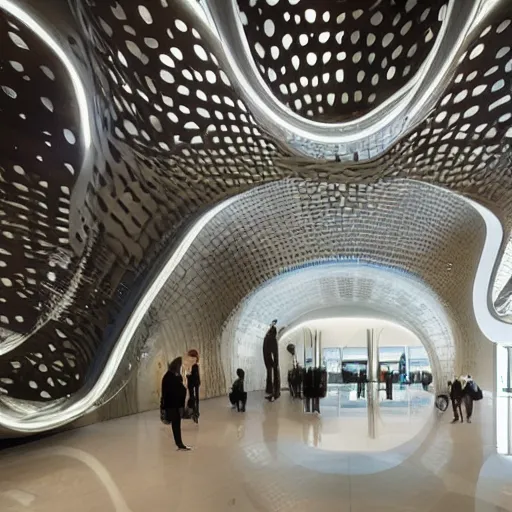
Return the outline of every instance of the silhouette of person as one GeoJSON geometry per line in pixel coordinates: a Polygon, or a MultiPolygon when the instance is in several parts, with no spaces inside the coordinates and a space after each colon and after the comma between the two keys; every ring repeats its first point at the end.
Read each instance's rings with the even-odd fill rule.
{"type": "Polygon", "coordinates": [[[269,329],[264,337],[263,346],[263,356],[267,374],[266,379],[266,399],[272,401],[280,397],[280,378],[279,361],[276,324],[277,324],[277,320],[273,320],[269,329]]]}

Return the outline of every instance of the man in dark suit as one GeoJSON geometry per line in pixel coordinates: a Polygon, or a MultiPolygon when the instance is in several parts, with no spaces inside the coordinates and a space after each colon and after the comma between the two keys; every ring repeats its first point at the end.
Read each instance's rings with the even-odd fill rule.
{"type": "Polygon", "coordinates": [[[462,405],[463,395],[464,395],[463,391],[462,384],[458,378],[455,378],[453,382],[448,383],[450,390],[450,398],[452,402],[452,405],[454,416],[452,423],[455,423],[459,422],[463,422],[462,405]]]}

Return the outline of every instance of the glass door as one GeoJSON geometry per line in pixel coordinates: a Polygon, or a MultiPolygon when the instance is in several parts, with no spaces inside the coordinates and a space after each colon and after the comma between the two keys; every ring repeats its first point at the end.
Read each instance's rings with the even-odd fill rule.
{"type": "Polygon", "coordinates": [[[332,348],[327,348],[323,349],[323,364],[326,368],[328,373],[328,384],[342,384],[342,359],[341,348],[337,347],[332,348]]]}

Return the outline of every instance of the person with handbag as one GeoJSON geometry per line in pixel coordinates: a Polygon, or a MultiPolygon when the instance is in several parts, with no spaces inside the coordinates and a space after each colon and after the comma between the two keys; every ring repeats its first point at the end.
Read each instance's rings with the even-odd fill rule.
{"type": "Polygon", "coordinates": [[[474,402],[482,399],[483,395],[482,391],[469,374],[465,379],[465,385],[463,391],[463,402],[465,407],[467,423],[471,423],[471,418],[472,418],[474,402]]]}
{"type": "Polygon", "coordinates": [[[187,390],[183,383],[183,378],[181,374],[182,368],[182,358],[178,357],[169,364],[168,370],[162,380],[162,390],[161,409],[167,422],[171,424],[174,440],[179,451],[189,451],[191,448],[185,445],[182,440],[181,431],[181,422],[183,410],[185,406],[186,394],[187,390]]]}

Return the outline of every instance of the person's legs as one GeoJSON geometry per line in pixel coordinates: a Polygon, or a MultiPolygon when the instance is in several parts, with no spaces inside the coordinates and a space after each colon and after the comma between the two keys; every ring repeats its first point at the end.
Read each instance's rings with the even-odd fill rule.
{"type": "Polygon", "coordinates": [[[293,397],[295,398],[299,398],[301,397],[300,388],[300,376],[297,371],[298,370],[294,370],[292,379],[293,389],[293,397]]]}
{"type": "Polygon", "coordinates": [[[182,448],[184,446],[181,435],[181,416],[179,410],[173,409],[171,412],[171,426],[175,443],[178,448],[182,448]]]}
{"type": "Polygon", "coordinates": [[[241,409],[242,412],[245,412],[246,408],[247,396],[247,392],[243,392],[242,394],[241,392],[241,400],[240,398],[241,406],[242,406],[241,409]]]}
{"type": "Polygon", "coordinates": [[[195,389],[193,386],[189,386],[188,389],[189,396],[189,400],[187,402],[187,408],[192,409],[193,413],[195,410],[195,389]]]}
{"type": "Polygon", "coordinates": [[[194,389],[194,402],[195,410],[198,417],[199,415],[199,386],[196,386],[192,389],[194,389]]]}
{"type": "Polygon", "coordinates": [[[452,400],[452,408],[454,416],[453,422],[458,422],[460,418],[459,417],[460,404],[460,400],[455,398],[453,399],[452,400]]]}
{"type": "Polygon", "coordinates": [[[272,395],[273,393],[272,373],[273,369],[273,360],[271,354],[267,352],[264,352],[264,362],[266,369],[266,386],[265,391],[267,395],[272,395]]]}
{"type": "Polygon", "coordinates": [[[466,418],[468,423],[472,422],[471,421],[473,410],[473,400],[471,396],[467,395],[465,395],[464,399],[464,403],[466,411],[466,418]]]}
{"type": "Polygon", "coordinates": [[[234,406],[236,407],[238,413],[239,411],[240,413],[240,392],[238,391],[233,393],[234,406]]]}
{"type": "Polygon", "coordinates": [[[280,387],[281,389],[280,376],[279,367],[275,359],[274,358],[274,362],[272,366],[273,376],[273,394],[274,398],[278,398],[280,395],[280,387]]]}

